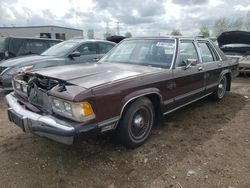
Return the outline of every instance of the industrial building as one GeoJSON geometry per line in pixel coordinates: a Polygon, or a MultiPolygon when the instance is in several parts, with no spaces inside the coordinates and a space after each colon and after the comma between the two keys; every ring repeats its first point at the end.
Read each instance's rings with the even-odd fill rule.
{"type": "Polygon", "coordinates": [[[0,27],[0,37],[6,36],[10,36],[29,37],[34,37],[45,38],[58,39],[67,40],[74,37],[83,37],[83,30],[79,29],[70,28],[57,26],[29,26],[25,27],[0,27]]]}

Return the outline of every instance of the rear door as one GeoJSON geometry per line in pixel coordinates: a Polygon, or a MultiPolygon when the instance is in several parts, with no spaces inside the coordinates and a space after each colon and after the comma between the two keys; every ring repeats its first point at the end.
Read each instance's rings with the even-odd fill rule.
{"type": "Polygon", "coordinates": [[[200,51],[202,64],[204,68],[205,74],[205,83],[206,91],[209,92],[213,92],[216,88],[218,84],[218,82],[222,69],[222,62],[221,62],[219,57],[215,50],[209,42],[209,41],[204,40],[200,40],[198,41],[199,51],[200,51]]]}
{"type": "Polygon", "coordinates": [[[198,98],[204,95],[204,87],[205,81],[204,76],[205,74],[204,69],[198,54],[197,45],[195,41],[193,40],[187,40],[182,39],[179,41],[178,50],[178,55],[177,60],[175,66],[173,70],[173,77],[175,85],[174,90],[173,88],[172,93],[173,91],[175,96],[173,106],[170,107],[173,108],[185,104],[198,98]],[[186,68],[187,62],[188,59],[197,60],[197,65],[192,66],[188,68],[186,68]]]}

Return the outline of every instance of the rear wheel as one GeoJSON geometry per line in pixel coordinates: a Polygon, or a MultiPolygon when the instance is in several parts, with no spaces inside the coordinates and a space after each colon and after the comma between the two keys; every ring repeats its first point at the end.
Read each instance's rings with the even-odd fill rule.
{"type": "Polygon", "coordinates": [[[153,126],[155,117],[154,108],[152,103],[148,98],[144,97],[138,99],[129,105],[127,109],[125,111],[117,128],[117,129],[114,134],[115,134],[116,141],[117,140],[128,148],[135,148],[141,145],[146,141],[149,136],[153,126]]]}
{"type": "Polygon", "coordinates": [[[212,98],[217,101],[221,100],[225,95],[227,87],[227,79],[225,75],[220,79],[220,80],[216,90],[212,95],[212,98]]]}

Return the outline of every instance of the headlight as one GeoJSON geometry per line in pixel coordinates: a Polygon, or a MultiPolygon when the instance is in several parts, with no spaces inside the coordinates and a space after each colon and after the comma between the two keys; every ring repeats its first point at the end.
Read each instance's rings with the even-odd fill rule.
{"type": "Polygon", "coordinates": [[[95,117],[95,115],[90,104],[88,102],[76,103],[65,101],[64,100],[52,97],[50,97],[51,99],[52,107],[54,112],[65,117],[78,121],[85,121],[96,118],[95,117]]]}
{"type": "Polygon", "coordinates": [[[13,80],[13,83],[12,81],[13,85],[12,83],[13,86],[14,88],[26,94],[27,94],[27,90],[28,86],[27,83],[20,81],[13,80]]]}
{"type": "Polygon", "coordinates": [[[9,75],[13,75],[21,72],[31,72],[33,70],[33,66],[26,66],[22,67],[15,67],[7,71],[8,76],[9,75]]]}

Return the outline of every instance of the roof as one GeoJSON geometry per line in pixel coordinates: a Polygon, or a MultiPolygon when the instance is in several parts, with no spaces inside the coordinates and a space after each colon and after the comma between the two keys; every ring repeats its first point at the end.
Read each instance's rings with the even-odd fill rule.
{"type": "Polygon", "coordinates": [[[188,39],[193,40],[195,39],[198,40],[196,39],[201,40],[209,40],[206,38],[200,37],[196,37],[180,36],[150,36],[146,37],[138,37],[126,38],[123,40],[138,39],[188,39]]]}
{"type": "Polygon", "coordinates": [[[84,30],[72,28],[59,26],[48,25],[46,26],[30,26],[16,27],[0,27],[0,29],[16,29],[31,28],[40,28],[53,27],[65,29],[67,29],[79,31],[83,31],[84,30]]]}
{"type": "Polygon", "coordinates": [[[39,40],[45,40],[49,41],[47,40],[54,41],[62,41],[64,40],[57,39],[45,38],[33,37],[29,37],[15,36],[5,36],[1,37],[0,35],[0,38],[9,38],[24,39],[39,40]]]}
{"type": "Polygon", "coordinates": [[[74,41],[79,43],[88,42],[103,42],[113,44],[117,44],[111,41],[104,40],[90,39],[70,39],[65,41],[66,42],[74,41]]]}

